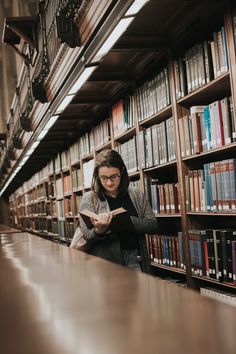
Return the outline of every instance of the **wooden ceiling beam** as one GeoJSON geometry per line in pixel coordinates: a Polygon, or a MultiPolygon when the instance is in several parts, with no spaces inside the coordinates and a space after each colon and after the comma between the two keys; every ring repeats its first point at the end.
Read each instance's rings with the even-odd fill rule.
{"type": "Polygon", "coordinates": [[[110,97],[102,95],[86,95],[80,94],[74,99],[73,104],[84,105],[84,104],[95,105],[101,105],[105,106],[109,105],[110,97]]]}
{"type": "Polygon", "coordinates": [[[154,35],[152,34],[154,33],[135,33],[135,35],[127,35],[122,36],[122,37],[114,47],[112,50],[113,52],[116,51],[120,52],[124,51],[131,52],[156,52],[163,51],[163,49],[167,49],[170,45],[170,41],[167,34],[166,35],[164,39],[162,36],[154,35]]]}
{"type": "Polygon", "coordinates": [[[133,81],[134,78],[131,72],[129,71],[127,71],[122,68],[111,67],[113,68],[109,70],[110,69],[99,69],[94,73],[90,82],[111,82],[111,84],[115,83],[124,82],[126,83],[127,82],[133,81]]]}

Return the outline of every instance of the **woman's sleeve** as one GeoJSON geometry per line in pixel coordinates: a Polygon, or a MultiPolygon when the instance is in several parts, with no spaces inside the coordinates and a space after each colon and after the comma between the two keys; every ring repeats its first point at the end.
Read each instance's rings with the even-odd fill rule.
{"type": "Polygon", "coordinates": [[[157,232],[158,230],[158,225],[156,217],[149,203],[144,195],[142,191],[137,190],[137,197],[138,211],[139,217],[137,217],[131,216],[131,219],[134,225],[135,231],[139,232],[140,233],[148,233],[153,234],[157,232]]]}
{"type": "MultiPolygon", "coordinates": [[[[80,215],[79,216],[79,225],[82,231],[84,238],[87,240],[102,241],[106,237],[105,233],[104,235],[97,235],[94,230],[94,228],[90,229],[88,228],[80,215]]],[[[91,192],[85,193],[82,198],[81,201],[79,209],[80,211],[86,209],[90,210],[96,213],[96,208],[94,204],[92,191],[91,192]]]]}

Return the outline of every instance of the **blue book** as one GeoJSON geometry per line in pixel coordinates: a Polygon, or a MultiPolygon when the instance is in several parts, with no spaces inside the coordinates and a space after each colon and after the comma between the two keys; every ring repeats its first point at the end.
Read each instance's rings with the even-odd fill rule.
{"type": "Polygon", "coordinates": [[[207,211],[211,211],[213,210],[213,206],[212,189],[211,183],[210,170],[210,164],[205,164],[203,165],[205,181],[206,199],[207,211]]]}
{"type": "Polygon", "coordinates": [[[207,148],[209,151],[212,147],[211,132],[211,124],[210,115],[209,106],[206,106],[204,109],[204,120],[206,131],[207,148]]]}

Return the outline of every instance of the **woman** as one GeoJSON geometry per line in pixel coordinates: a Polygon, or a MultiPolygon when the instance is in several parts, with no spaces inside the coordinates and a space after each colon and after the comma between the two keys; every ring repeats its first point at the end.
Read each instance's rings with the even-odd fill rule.
{"type": "Polygon", "coordinates": [[[81,201],[80,210],[88,209],[97,214],[102,214],[99,220],[91,219],[94,226],[91,230],[88,228],[80,215],[80,226],[85,239],[93,243],[93,248],[91,254],[114,262],[140,270],[140,259],[142,271],[149,272],[149,263],[147,249],[144,234],[157,232],[157,223],[156,218],[151,207],[140,190],[129,187],[129,179],[126,167],[119,153],[114,150],[107,149],[100,152],[96,157],[93,175],[91,191],[84,194],[81,201]],[[128,229],[121,232],[112,232],[109,228],[113,216],[108,212],[120,207],[126,209],[133,223],[133,230],[128,229]]]}

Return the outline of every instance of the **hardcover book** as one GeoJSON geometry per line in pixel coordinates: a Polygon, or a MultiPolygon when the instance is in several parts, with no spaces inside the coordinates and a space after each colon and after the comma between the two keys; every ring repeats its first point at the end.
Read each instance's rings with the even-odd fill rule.
{"type": "MultiPolygon", "coordinates": [[[[109,229],[112,231],[116,232],[127,231],[133,231],[134,227],[130,217],[125,209],[121,207],[111,211],[109,212],[112,214],[112,218],[109,229]]],[[[98,221],[102,214],[97,214],[87,209],[83,209],[85,210],[80,211],[80,214],[88,228],[92,229],[94,226],[91,220],[92,217],[94,219],[98,221]]]]}

